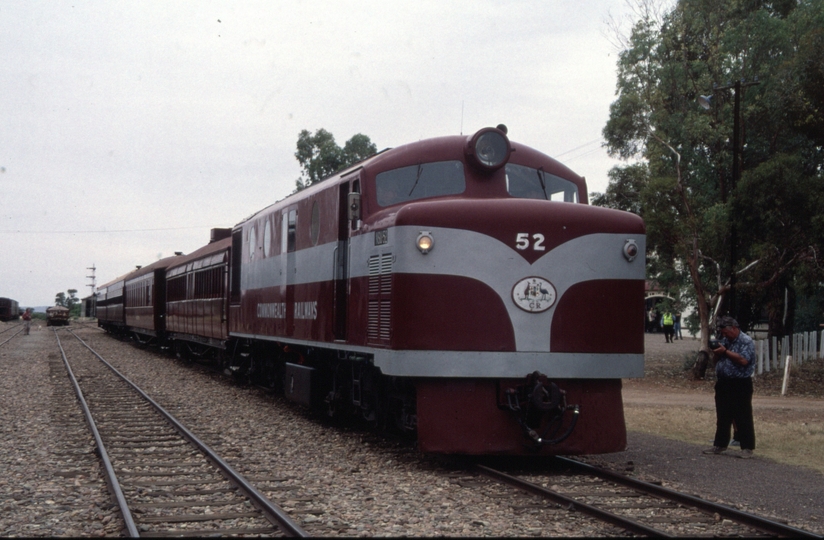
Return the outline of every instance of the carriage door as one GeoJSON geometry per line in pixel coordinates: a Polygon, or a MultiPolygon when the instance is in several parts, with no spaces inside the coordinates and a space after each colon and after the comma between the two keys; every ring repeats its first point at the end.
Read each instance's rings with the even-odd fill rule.
{"type": "MultiPolygon", "coordinates": [[[[335,297],[334,324],[334,336],[336,340],[346,340],[347,328],[349,264],[348,265],[349,245],[349,234],[350,222],[348,218],[348,197],[350,190],[350,185],[347,181],[339,186],[338,223],[338,239],[335,251],[334,290],[335,297]]],[[[359,183],[357,179],[353,183],[353,191],[359,191],[359,183]]]]}

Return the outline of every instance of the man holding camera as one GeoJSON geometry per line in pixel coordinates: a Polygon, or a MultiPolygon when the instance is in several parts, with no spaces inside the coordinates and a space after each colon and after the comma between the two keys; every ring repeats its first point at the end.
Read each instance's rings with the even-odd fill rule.
{"type": "Polygon", "coordinates": [[[737,428],[741,449],[740,458],[751,458],[755,447],[755,439],[752,408],[753,385],[752,380],[755,364],[755,349],[753,339],[740,330],[738,322],[733,317],[726,316],[719,319],[717,327],[722,340],[710,344],[716,359],[716,375],[715,396],[717,424],[713,448],[704,451],[705,454],[720,454],[726,451],[730,441],[730,431],[734,421],[737,428]]]}

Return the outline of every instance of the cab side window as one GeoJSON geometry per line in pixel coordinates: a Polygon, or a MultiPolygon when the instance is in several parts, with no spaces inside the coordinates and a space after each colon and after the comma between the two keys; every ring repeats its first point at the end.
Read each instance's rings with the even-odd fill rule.
{"type": "Polygon", "coordinates": [[[291,209],[293,210],[285,211],[282,215],[282,253],[294,252],[296,248],[297,211],[296,209],[291,209]]]}

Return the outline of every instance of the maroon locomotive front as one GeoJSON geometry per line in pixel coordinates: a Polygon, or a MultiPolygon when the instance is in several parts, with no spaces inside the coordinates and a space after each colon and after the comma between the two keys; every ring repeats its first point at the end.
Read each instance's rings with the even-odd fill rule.
{"type": "Polygon", "coordinates": [[[429,139],[385,151],[266,208],[235,226],[228,238],[165,267],[166,295],[164,301],[165,341],[220,363],[231,373],[283,390],[290,399],[337,414],[357,415],[368,422],[415,433],[423,452],[479,454],[578,454],[620,451],[626,446],[620,379],[643,376],[645,228],[635,214],[588,206],[585,180],[552,158],[528,147],[510,142],[503,126],[481,130],[473,135],[429,139]],[[201,330],[188,318],[207,317],[212,321],[201,330]],[[200,298],[192,289],[197,271],[202,277],[200,298]]]}

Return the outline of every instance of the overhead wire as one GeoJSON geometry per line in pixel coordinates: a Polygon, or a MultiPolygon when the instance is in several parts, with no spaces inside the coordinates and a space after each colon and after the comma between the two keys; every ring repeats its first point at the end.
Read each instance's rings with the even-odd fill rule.
{"type": "Polygon", "coordinates": [[[593,144],[601,142],[603,139],[599,137],[566,151],[553,155],[558,161],[565,163],[584,157],[600,150],[601,146],[590,149],[580,154],[569,157],[566,159],[557,159],[563,156],[575,152],[593,144]]]}
{"type": "Polygon", "coordinates": [[[602,140],[603,139],[599,137],[588,142],[582,144],[576,147],[566,151],[555,155],[556,158],[576,151],[580,149],[602,140]]]}

